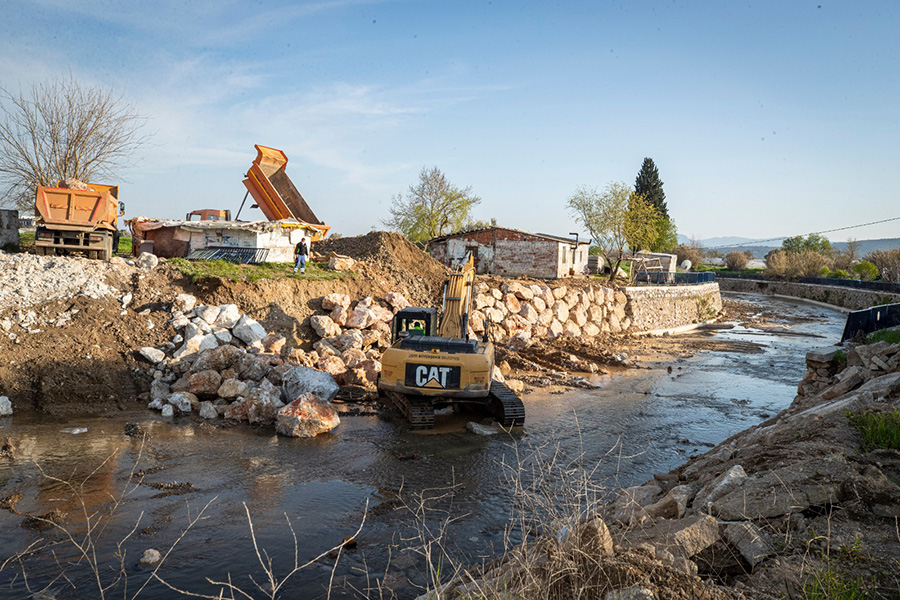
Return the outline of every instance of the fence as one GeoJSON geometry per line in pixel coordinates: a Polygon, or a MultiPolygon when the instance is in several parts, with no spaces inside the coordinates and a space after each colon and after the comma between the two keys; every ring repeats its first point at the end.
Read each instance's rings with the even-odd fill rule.
{"type": "Polygon", "coordinates": [[[841,340],[841,344],[848,339],[853,339],[860,333],[866,335],[877,330],[893,327],[900,325],[900,303],[895,303],[849,312],[841,340]]]}
{"type": "Polygon", "coordinates": [[[866,281],[847,279],[819,278],[799,278],[800,283],[823,285],[848,287],[858,289],[889,292],[892,293],[900,293],[900,284],[890,282],[876,281],[866,281]]]}
{"type": "Polygon", "coordinates": [[[677,273],[654,271],[642,272],[636,274],[636,283],[643,283],[651,285],[695,285],[715,282],[716,274],[713,272],[693,272],[677,273]]]}

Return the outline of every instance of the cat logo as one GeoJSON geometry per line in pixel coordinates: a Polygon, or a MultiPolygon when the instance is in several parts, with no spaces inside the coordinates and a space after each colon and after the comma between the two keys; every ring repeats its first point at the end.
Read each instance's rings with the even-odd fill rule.
{"type": "Polygon", "coordinates": [[[410,387],[437,389],[458,389],[460,385],[460,366],[451,366],[414,364],[408,363],[406,366],[406,385],[410,387]]]}
{"type": "Polygon", "coordinates": [[[447,377],[452,367],[444,367],[420,365],[416,369],[416,385],[419,387],[434,387],[447,388],[447,377]]]}

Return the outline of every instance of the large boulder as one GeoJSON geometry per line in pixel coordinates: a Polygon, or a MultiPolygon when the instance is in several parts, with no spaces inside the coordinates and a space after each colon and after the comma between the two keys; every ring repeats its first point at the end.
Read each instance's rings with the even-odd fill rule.
{"type": "Polygon", "coordinates": [[[221,309],[217,306],[211,306],[203,305],[196,308],[195,307],[194,314],[210,326],[216,323],[216,320],[220,313],[221,309]]]}
{"type": "Polygon", "coordinates": [[[164,352],[156,348],[152,347],[142,347],[139,352],[141,356],[149,362],[155,364],[160,362],[164,360],[166,356],[164,352]]]}
{"type": "Polygon", "coordinates": [[[348,316],[346,326],[350,328],[360,329],[365,328],[374,323],[380,320],[374,311],[367,307],[357,305],[357,306],[348,316]]]}
{"type": "Polygon", "coordinates": [[[391,307],[394,313],[409,306],[409,302],[404,295],[397,292],[388,292],[385,296],[385,300],[391,307]]]}
{"type": "Polygon", "coordinates": [[[340,326],[335,323],[329,316],[319,315],[314,315],[310,317],[310,324],[316,333],[318,335],[323,338],[332,337],[340,334],[341,330],[340,326]]]}
{"type": "Polygon", "coordinates": [[[234,346],[228,345],[224,345],[202,352],[197,356],[192,368],[195,371],[212,370],[221,372],[226,369],[232,368],[235,363],[245,354],[242,350],[234,346]]]}
{"type": "Polygon", "coordinates": [[[211,334],[199,334],[186,339],[181,347],[173,354],[173,358],[178,359],[190,358],[202,351],[218,347],[219,343],[215,335],[211,334]]]}
{"type": "Polygon", "coordinates": [[[236,304],[226,304],[218,307],[219,308],[219,312],[215,320],[214,325],[223,329],[232,329],[239,321],[242,315],[236,304]]]}
{"type": "Polygon", "coordinates": [[[257,321],[244,314],[232,330],[232,334],[236,337],[244,342],[248,345],[261,340],[265,337],[266,333],[265,329],[257,321]]]}
{"type": "Polygon", "coordinates": [[[282,377],[282,396],[285,400],[292,401],[305,394],[312,394],[326,402],[332,402],[340,389],[332,376],[328,373],[310,368],[297,366],[289,369],[282,377]]]}
{"type": "Polygon", "coordinates": [[[142,252],[139,256],[135,261],[137,266],[141,268],[147,269],[151,269],[156,268],[159,264],[159,259],[156,255],[146,252],[142,252]]]}
{"type": "Polygon", "coordinates": [[[168,399],[168,404],[174,407],[183,413],[190,413],[194,405],[199,405],[199,401],[196,396],[188,392],[177,392],[170,395],[168,399]]]}
{"type": "Polygon", "coordinates": [[[231,400],[248,394],[249,388],[246,383],[234,378],[223,380],[217,391],[217,395],[222,398],[231,400]]]}
{"type": "Polygon", "coordinates": [[[189,392],[197,397],[208,398],[214,398],[221,383],[221,376],[216,370],[206,370],[193,373],[189,379],[189,392]]]}
{"type": "Polygon", "coordinates": [[[276,430],[279,434],[292,437],[314,437],[320,433],[331,431],[340,424],[340,420],[334,408],[327,402],[310,393],[305,393],[278,411],[276,426],[276,430]]]}
{"type": "Polygon", "coordinates": [[[178,294],[175,299],[172,305],[172,311],[176,312],[186,313],[194,309],[197,303],[197,298],[190,294],[178,294]]]}
{"type": "Polygon", "coordinates": [[[325,295],[322,299],[322,310],[330,311],[338,307],[346,308],[350,306],[351,299],[347,294],[333,293],[325,295]]]}

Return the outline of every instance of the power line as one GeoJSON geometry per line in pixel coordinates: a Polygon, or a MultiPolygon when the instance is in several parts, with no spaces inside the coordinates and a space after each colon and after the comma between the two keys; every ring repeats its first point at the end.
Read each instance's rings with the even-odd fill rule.
{"type": "MultiPolygon", "coordinates": [[[[806,236],[813,235],[818,235],[858,228],[889,222],[900,220],[900,216],[871,222],[862,224],[837,228],[806,234],[806,236]]],[[[720,245],[715,246],[715,248],[723,248],[759,245],[767,242],[780,241],[790,237],[797,237],[795,236],[783,236],[774,238],[749,242],[745,242],[736,244],[720,245]]]]}

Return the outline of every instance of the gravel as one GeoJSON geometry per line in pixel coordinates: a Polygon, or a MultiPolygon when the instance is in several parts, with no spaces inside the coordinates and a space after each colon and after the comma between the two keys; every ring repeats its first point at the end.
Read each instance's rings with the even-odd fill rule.
{"type": "Polygon", "coordinates": [[[51,300],[66,298],[82,295],[97,299],[106,296],[120,296],[121,292],[105,283],[106,275],[114,268],[109,262],[70,257],[37,256],[30,254],[9,254],[0,252],[0,311],[13,306],[20,308],[39,304],[51,300]]]}

